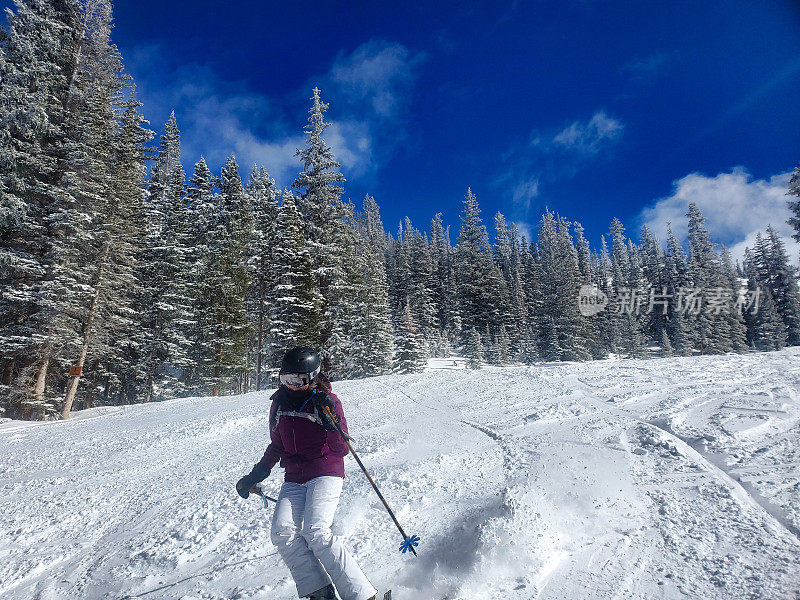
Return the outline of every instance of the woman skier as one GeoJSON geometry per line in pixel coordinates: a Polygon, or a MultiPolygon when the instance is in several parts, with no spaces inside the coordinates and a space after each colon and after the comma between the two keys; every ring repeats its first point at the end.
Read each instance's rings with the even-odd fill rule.
{"type": "Polygon", "coordinates": [[[236,488],[241,497],[247,498],[252,487],[267,478],[277,461],[286,471],[273,516],[270,538],[292,574],[299,596],[317,600],[335,599],[334,586],[342,600],[376,600],[376,591],[339,538],[332,536],[331,527],[343,485],[344,461],[348,448],[324,408],[329,408],[343,432],[347,434],[347,426],[340,400],[333,394],[329,380],[320,372],[321,364],[318,354],[311,348],[297,347],[288,351],[283,358],[279,376],[281,385],[273,395],[269,418],[270,443],[261,459],[249,474],[237,481],[236,488]]]}

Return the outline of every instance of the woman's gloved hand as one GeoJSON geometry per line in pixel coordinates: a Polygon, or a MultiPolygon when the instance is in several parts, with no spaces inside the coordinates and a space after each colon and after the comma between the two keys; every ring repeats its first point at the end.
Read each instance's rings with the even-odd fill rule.
{"type": "Polygon", "coordinates": [[[319,392],[314,395],[314,404],[318,415],[322,423],[323,428],[329,431],[334,431],[337,429],[336,425],[327,414],[326,408],[330,409],[331,414],[336,418],[335,407],[335,402],[326,392],[319,392]]]}
{"type": "Polygon", "coordinates": [[[239,495],[245,499],[249,497],[249,491],[253,486],[267,478],[270,473],[270,469],[265,469],[257,464],[256,464],[248,475],[241,478],[236,485],[236,489],[239,495]]]}

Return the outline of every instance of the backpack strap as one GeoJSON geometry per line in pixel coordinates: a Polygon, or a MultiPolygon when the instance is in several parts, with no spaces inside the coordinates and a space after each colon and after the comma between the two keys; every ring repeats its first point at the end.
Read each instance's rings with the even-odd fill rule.
{"type": "Polygon", "coordinates": [[[294,411],[284,411],[279,409],[276,413],[275,420],[275,427],[277,427],[281,417],[285,416],[298,417],[307,419],[312,421],[322,426],[322,422],[318,415],[314,412],[311,413],[294,411]]]}

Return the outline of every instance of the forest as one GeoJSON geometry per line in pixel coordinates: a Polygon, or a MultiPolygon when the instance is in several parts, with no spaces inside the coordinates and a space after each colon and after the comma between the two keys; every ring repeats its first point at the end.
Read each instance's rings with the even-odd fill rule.
{"type": "MultiPolygon", "coordinates": [[[[189,174],[183,168],[178,117],[173,112],[157,145],[113,37],[111,0],[17,0],[0,35],[0,417],[24,419],[67,418],[74,409],[146,402],[186,396],[216,396],[265,389],[274,384],[280,357],[289,346],[308,345],[321,349],[325,370],[334,380],[421,371],[429,357],[466,356],[471,367],[555,361],[768,351],[800,344],[800,302],[798,275],[776,230],[767,228],[739,262],[715,242],[697,205],[689,205],[687,248],[671,233],[660,241],[644,226],[634,241],[616,218],[598,248],[591,248],[581,224],[548,210],[541,216],[535,238],[529,240],[499,212],[486,224],[467,181],[460,223],[451,229],[439,212],[424,227],[405,219],[396,231],[385,231],[376,198],[368,194],[358,205],[348,199],[341,167],[325,138],[327,104],[318,88],[312,89],[303,148],[297,150],[298,174],[290,188],[278,189],[267,165],[247,166],[246,176],[232,154],[217,174],[199,156],[189,174]]],[[[793,225],[800,241],[800,166],[786,189],[793,225]]]]}

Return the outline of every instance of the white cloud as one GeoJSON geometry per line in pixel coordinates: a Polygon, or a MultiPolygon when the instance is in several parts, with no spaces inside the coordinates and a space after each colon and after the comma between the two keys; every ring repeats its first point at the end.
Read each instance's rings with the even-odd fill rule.
{"type": "Polygon", "coordinates": [[[427,59],[425,54],[412,51],[403,45],[380,40],[372,40],[356,48],[352,53],[339,55],[326,75],[312,82],[321,88],[324,101],[332,103],[332,110],[337,116],[333,121],[335,125],[326,130],[326,139],[343,166],[346,176],[358,178],[375,173],[388,159],[407,134],[403,122],[416,79],[419,65],[427,59]]]}
{"type": "Polygon", "coordinates": [[[515,207],[522,209],[527,213],[531,205],[532,200],[539,195],[539,179],[535,177],[519,182],[514,189],[512,199],[515,207]]]}
{"type": "Polygon", "coordinates": [[[710,177],[697,173],[690,174],[674,182],[674,190],[671,196],[657,200],[653,205],[643,210],[639,216],[640,222],[647,225],[662,242],[666,239],[667,222],[671,222],[673,232],[681,241],[685,241],[688,235],[686,215],[690,201],[696,203],[705,217],[713,240],[729,247],[734,258],[741,259],[746,246],[752,247],[757,232],[765,230],[768,225],[772,225],[784,241],[792,261],[797,264],[800,245],[791,239],[792,229],[786,222],[790,215],[786,204],[789,173],[778,174],[767,179],[752,180],[750,175],[743,167],[736,167],[729,173],[723,173],[710,177]]]}
{"type": "Polygon", "coordinates": [[[676,55],[678,53],[669,53],[664,52],[651,55],[644,58],[637,58],[630,61],[621,68],[622,73],[628,73],[634,78],[643,81],[652,79],[665,68],[676,55]]]}
{"type": "Polygon", "coordinates": [[[533,239],[532,229],[531,225],[527,222],[523,221],[513,221],[517,228],[520,234],[524,236],[529,245],[533,239]]]}
{"type": "Polygon", "coordinates": [[[608,116],[603,110],[595,113],[589,121],[584,123],[576,121],[553,137],[552,143],[585,155],[595,155],[601,150],[603,146],[619,138],[622,133],[624,126],[617,120],[608,116]]]}
{"type": "Polygon", "coordinates": [[[356,121],[336,121],[327,128],[324,135],[326,141],[330,145],[335,157],[342,165],[349,176],[359,177],[369,170],[373,165],[372,158],[372,134],[367,123],[356,121]]]}
{"type": "Polygon", "coordinates": [[[513,147],[501,157],[506,170],[495,178],[493,184],[507,194],[511,204],[511,217],[527,218],[534,199],[539,197],[543,186],[558,180],[573,178],[587,162],[601,158],[601,151],[610,149],[622,136],[625,126],[621,121],[610,116],[604,110],[597,110],[587,121],[575,121],[563,129],[533,130],[525,145],[513,147]]]}
{"type": "Polygon", "coordinates": [[[426,57],[422,54],[415,54],[403,45],[374,40],[364,44],[348,55],[341,55],[336,59],[329,76],[331,81],[342,95],[348,95],[351,100],[368,102],[377,118],[395,118],[401,110],[415,77],[416,68],[426,57]]]}
{"type": "MultiPolygon", "coordinates": [[[[208,66],[196,64],[171,66],[159,46],[140,46],[129,55],[128,67],[139,84],[139,96],[156,130],[161,130],[171,111],[175,110],[181,136],[183,161],[188,170],[203,155],[213,170],[217,170],[231,153],[235,155],[243,175],[247,174],[254,163],[264,166],[280,186],[290,185],[302,167],[295,151],[305,145],[305,138],[302,129],[307,122],[287,113],[285,98],[275,98],[254,92],[246,82],[226,82],[208,66]]],[[[298,90],[290,91],[289,96],[311,97],[311,88],[318,84],[322,89],[323,100],[333,106],[325,119],[333,124],[323,133],[347,178],[358,178],[375,171],[403,138],[402,118],[416,75],[416,68],[424,59],[424,55],[413,53],[402,45],[374,40],[359,47],[349,55],[340,55],[332,64],[330,70],[298,90]]]]}

